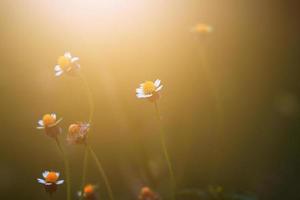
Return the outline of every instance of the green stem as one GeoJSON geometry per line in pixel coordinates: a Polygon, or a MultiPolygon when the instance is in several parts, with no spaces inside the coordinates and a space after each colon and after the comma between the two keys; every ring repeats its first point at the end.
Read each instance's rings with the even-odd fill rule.
{"type": "MultiPolygon", "coordinates": [[[[224,123],[224,112],[222,100],[219,90],[219,85],[209,67],[207,60],[206,49],[206,44],[202,45],[200,49],[200,58],[201,66],[203,70],[207,83],[209,90],[211,91],[214,102],[214,109],[213,107],[215,114],[216,124],[214,127],[212,121],[210,130],[212,135],[214,134],[215,138],[221,139],[223,135],[224,123]]],[[[220,152],[217,146],[214,145],[217,143],[215,140],[210,144],[213,145],[213,156],[217,158],[212,161],[211,166],[213,172],[217,172],[210,175],[213,182],[218,176],[217,171],[218,172],[218,156],[220,152]]]]}
{"type": "MultiPolygon", "coordinates": [[[[94,107],[93,96],[91,90],[87,81],[84,75],[80,73],[79,74],[79,75],[81,79],[86,90],[89,104],[89,116],[88,123],[91,125],[93,119],[94,111],[94,107]]],[[[86,176],[87,165],[88,159],[87,161],[88,155],[88,148],[86,142],[85,144],[85,150],[83,163],[82,180],[82,185],[81,183],[82,189],[82,193],[84,187],[86,176]]],[[[84,197],[82,196],[79,198],[81,199],[84,197]]]]}
{"type": "Polygon", "coordinates": [[[211,71],[207,63],[206,57],[207,58],[206,54],[206,50],[205,45],[200,48],[200,60],[202,69],[203,69],[206,80],[208,82],[208,86],[211,92],[215,102],[215,111],[217,115],[217,125],[216,127],[218,132],[222,132],[223,126],[223,110],[222,101],[220,97],[220,94],[218,85],[215,79],[212,75],[211,71]]]}
{"type": "Polygon", "coordinates": [[[105,185],[107,189],[110,200],[114,200],[113,193],[110,185],[106,174],[101,164],[101,163],[96,154],[93,150],[88,144],[87,147],[89,150],[93,158],[96,163],[98,169],[104,181],[105,185]]]}
{"type": "Polygon", "coordinates": [[[65,152],[62,147],[57,137],[55,139],[57,145],[59,149],[62,154],[64,161],[66,177],[67,181],[66,179],[67,200],[71,200],[71,180],[70,173],[69,162],[65,152]]]}
{"type": "Polygon", "coordinates": [[[166,144],[164,131],[161,124],[161,117],[157,102],[156,100],[154,103],[157,116],[159,122],[160,136],[161,145],[163,150],[163,152],[167,165],[170,176],[171,188],[172,199],[175,200],[175,196],[176,184],[175,176],[173,170],[172,164],[170,158],[167,148],[166,144]]]}

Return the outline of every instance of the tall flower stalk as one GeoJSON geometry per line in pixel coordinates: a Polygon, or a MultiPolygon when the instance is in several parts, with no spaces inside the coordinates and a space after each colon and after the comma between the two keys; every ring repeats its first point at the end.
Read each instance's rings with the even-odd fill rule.
{"type": "MultiPolygon", "coordinates": [[[[208,82],[208,86],[212,94],[215,101],[215,108],[217,115],[218,124],[220,127],[218,128],[222,128],[223,120],[223,109],[218,86],[212,75],[208,65],[206,51],[206,46],[205,44],[202,46],[198,48],[200,48],[199,50],[201,66],[203,70],[206,77],[206,81],[208,82]]],[[[205,42],[204,40],[203,42],[205,42]]]]}
{"type": "Polygon", "coordinates": [[[206,49],[209,35],[213,32],[213,27],[210,25],[201,23],[196,25],[192,28],[192,32],[196,35],[198,42],[199,40],[199,51],[200,63],[210,90],[212,93],[215,103],[215,109],[217,116],[217,122],[219,126],[219,132],[222,128],[223,124],[223,110],[222,101],[220,97],[220,94],[218,85],[214,78],[208,65],[207,58],[207,54],[206,56],[207,51],[206,49]]]}
{"type": "MultiPolygon", "coordinates": [[[[79,58],[75,56],[72,56],[70,52],[65,52],[63,56],[58,57],[57,62],[57,63],[54,67],[55,76],[57,76],[58,77],[64,75],[62,74],[72,75],[76,74],[79,70],[80,69],[79,58]]],[[[60,143],[57,136],[53,138],[56,140],[57,145],[63,156],[64,160],[66,174],[67,180],[67,200],[71,200],[71,186],[70,169],[69,162],[65,152],[60,143]]]]}
{"type": "Polygon", "coordinates": [[[87,144],[87,147],[97,166],[97,168],[104,181],[106,187],[108,192],[108,197],[109,195],[110,200],[114,200],[114,197],[113,192],[110,185],[108,178],[105,172],[99,159],[94,151],[91,147],[91,146],[87,144]]]}
{"type": "Polygon", "coordinates": [[[162,120],[160,113],[157,101],[155,101],[154,104],[157,117],[157,118],[159,125],[160,135],[160,139],[161,145],[163,152],[167,165],[170,177],[171,187],[171,191],[172,199],[175,200],[175,194],[176,186],[176,182],[173,168],[169,153],[168,152],[168,151],[165,138],[165,134],[161,123],[161,118],[162,120]]]}
{"type": "MultiPolygon", "coordinates": [[[[88,100],[89,104],[89,118],[88,123],[91,124],[93,119],[94,111],[94,104],[91,90],[85,77],[82,73],[79,73],[79,75],[81,79],[87,93],[88,100]]],[[[83,191],[84,187],[86,179],[86,174],[88,162],[88,155],[89,151],[87,146],[87,142],[85,141],[84,146],[84,150],[83,167],[82,176],[82,180],[81,187],[83,191]]],[[[80,199],[83,199],[83,196],[81,196],[80,199]]]]}
{"type": "MultiPolygon", "coordinates": [[[[84,145],[85,144],[84,148],[85,148],[84,158],[83,165],[82,185],[82,189],[85,184],[86,174],[88,157],[88,153],[90,153],[95,162],[97,166],[97,168],[104,181],[110,200],[114,200],[114,196],[107,176],[105,172],[99,159],[94,151],[85,139],[84,145]]],[[[94,113],[94,105],[93,96],[91,90],[87,81],[84,75],[80,73],[79,74],[79,75],[81,79],[86,90],[89,103],[89,107],[90,111],[89,116],[89,125],[91,125],[93,119],[94,113]]]]}
{"type": "Polygon", "coordinates": [[[160,135],[160,139],[163,152],[167,165],[170,177],[171,189],[171,195],[173,200],[175,200],[176,181],[175,178],[173,169],[170,157],[167,148],[165,138],[165,134],[163,128],[161,124],[161,117],[159,109],[158,104],[157,102],[160,96],[160,91],[162,90],[163,86],[162,84],[161,86],[161,82],[158,78],[155,82],[149,81],[145,81],[144,83],[140,84],[140,87],[136,89],[136,94],[137,98],[143,99],[147,99],[151,102],[154,103],[156,113],[159,125],[160,135]]]}
{"type": "MultiPolygon", "coordinates": [[[[216,79],[213,75],[208,62],[207,61],[207,44],[209,35],[213,32],[213,27],[209,25],[205,24],[198,24],[193,28],[192,32],[196,35],[199,42],[199,52],[200,64],[205,76],[208,87],[212,94],[212,97],[214,101],[214,111],[216,114],[216,126],[212,126],[212,134],[215,134],[215,137],[220,138],[223,131],[223,126],[224,114],[222,102],[222,99],[220,95],[219,89],[219,85],[216,79]]],[[[213,171],[217,171],[216,169],[218,166],[217,159],[212,160],[212,165],[213,171]]],[[[215,141],[210,145],[215,145],[216,141],[215,141]]],[[[216,151],[217,151],[217,147],[212,148],[216,151]]],[[[218,152],[216,152],[216,155],[218,155],[218,152]]],[[[213,180],[214,178],[214,174],[212,178],[213,180]]]]}

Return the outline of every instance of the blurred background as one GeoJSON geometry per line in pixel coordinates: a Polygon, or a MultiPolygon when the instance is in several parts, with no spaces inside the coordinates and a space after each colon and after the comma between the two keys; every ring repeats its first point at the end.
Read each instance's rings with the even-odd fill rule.
{"type": "MultiPolygon", "coordinates": [[[[231,195],[245,195],[252,199],[299,199],[300,155],[300,109],[299,56],[300,50],[299,5],[294,1],[250,0],[246,1],[230,0],[223,1],[211,0],[79,0],[69,1],[55,0],[0,0],[0,67],[1,109],[0,170],[0,199],[48,199],[48,195],[36,180],[45,169],[60,171],[65,179],[62,157],[53,140],[36,129],[37,121],[46,113],[54,112],[65,119],[61,124],[64,131],[60,139],[64,141],[69,123],[87,120],[90,111],[86,91],[79,77],[65,76],[55,78],[53,69],[59,56],[68,51],[80,58],[81,69],[90,86],[95,101],[95,114],[89,140],[104,166],[117,199],[136,199],[140,187],[147,185],[166,199],[169,193],[168,174],[159,141],[159,133],[153,103],[135,98],[135,89],[145,80],[161,79],[164,86],[159,104],[168,146],[176,177],[178,199],[204,199],[203,194],[211,185],[221,186],[225,192],[231,195]],[[214,31],[204,36],[193,34],[191,30],[198,22],[212,25],[214,31]]],[[[83,156],[83,146],[69,146],[63,142],[71,161],[72,184],[73,196],[80,187],[83,156]]],[[[93,160],[89,156],[88,181],[98,185],[101,199],[107,199],[107,193],[93,160]]],[[[53,195],[53,199],[65,199],[65,184],[53,195]]]]}

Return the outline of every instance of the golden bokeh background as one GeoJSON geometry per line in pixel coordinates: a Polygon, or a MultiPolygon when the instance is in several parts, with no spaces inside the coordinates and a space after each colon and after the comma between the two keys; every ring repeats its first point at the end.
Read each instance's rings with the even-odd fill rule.
{"type": "MultiPolygon", "coordinates": [[[[167,171],[161,152],[154,107],[151,103],[135,98],[135,89],[142,81],[160,79],[164,87],[159,104],[163,118],[163,125],[177,180],[178,192],[190,188],[205,188],[211,184],[221,185],[227,190],[251,192],[261,199],[274,199],[287,195],[285,199],[296,199],[299,171],[299,94],[299,16],[296,3],[275,1],[201,0],[77,0],[71,1],[63,0],[0,0],[0,57],[1,119],[0,160],[0,199],[47,199],[47,195],[36,181],[44,169],[60,170],[64,179],[62,159],[54,142],[36,129],[38,119],[45,113],[54,112],[64,118],[62,125],[65,131],[71,122],[88,120],[89,106],[85,90],[79,78],[67,76],[55,77],[53,69],[58,57],[67,50],[80,58],[81,70],[87,79],[94,97],[95,107],[94,123],[90,135],[90,142],[99,156],[110,179],[117,199],[134,199],[141,185],[150,185],[163,196],[168,193],[167,171]],[[213,26],[213,32],[204,38],[197,37],[190,30],[196,23],[206,23],[213,26]],[[205,51],[205,67],[201,59],[201,54],[205,51]],[[147,169],[153,177],[147,176],[147,169]]],[[[81,179],[83,148],[79,146],[68,146],[66,151],[70,154],[73,192],[79,189],[81,179]]],[[[89,159],[88,180],[99,185],[102,200],[106,198],[106,191],[93,162],[89,159]]],[[[55,194],[53,199],[65,199],[65,184],[55,194]]]]}

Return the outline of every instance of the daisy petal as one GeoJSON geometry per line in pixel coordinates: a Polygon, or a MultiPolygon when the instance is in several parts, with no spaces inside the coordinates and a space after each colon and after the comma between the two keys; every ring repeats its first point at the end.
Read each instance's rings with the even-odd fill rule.
{"type": "Polygon", "coordinates": [[[64,57],[71,59],[72,57],[70,52],[65,52],[64,57]]]}
{"type": "Polygon", "coordinates": [[[71,59],[72,64],[73,63],[79,61],[79,58],[78,57],[74,57],[72,58],[71,59]]]}
{"type": "Polygon", "coordinates": [[[55,76],[60,76],[63,72],[64,71],[59,71],[55,73],[55,76]]]}
{"type": "Polygon", "coordinates": [[[60,173],[57,172],[56,175],[58,178],[60,175],[60,173]]]}
{"type": "Polygon", "coordinates": [[[42,184],[46,184],[45,180],[38,178],[37,181],[42,184]]]}
{"type": "Polygon", "coordinates": [[[47,183],[46,181],[45,185],[49,185],[47,186],[54,184],[52,183],[47,183]]]}
{"type": "Polygon", "coordinates": [[[136,93],[144,93],[143,89],[142,88],[138,88],[137,90],[136,88],[136,93]]]}
{"type": "Polygon", "coordinates": [[[44,126],[43,120],[39,120],[38,123],[40,126],[44,126]]]}
{"type": "Polygon", "coordinates": [[[147,94],[149,95],[144,95],[144,98],[147,98],[153,96],[153,94],[147,94]]]}
{"type": "Polygon", "coordinates": [[[155,87],[159,87],[161,80],[157,79],[154,83],[155,87]]]}
{"type": "Polygon", "coordinates": [[[56,120],[56,115],[57,114],[53,113],[52,112],[51,117],[55,119],[53,120],[56,120]]]}
{"type": "Polygon", "coordinates": [[[40,130],[41,130],[45,128],[46,127],[40,126],[39,127],[35,127],[40,130]]]}
{"type": "Polygon", "coordinates": [[[49,171],[44,171],[46,172],[42,172],[44,173],[42,174],[45,179],[48,175],[49,173],[49,171]]]}
{"type": "Polygon", "coordinates": [[[65,183],[64,182],[64,180],[60,180],[55,183],[58,185],[65,183]]]}
{"type": "Polygon", "coordinates": [[[163,87],[163,85],[159,86],[156,90],[156,92],[160,91],[163,87]]]}
{"type": "Polygon", "coordinates": [[[57,64],[54,68],[55,71],[57,72],[62,70],[60,66],[58,65],[57,64]]]}
{"type": "Polygon", "coordinates": [[[136,94],[136,97],[139,98],[144,98],[144,94],[136,94]]]}
{"type": "Polygon", "coordinates": [[[147,94],[149,95],[143,94],[136,94],[137,98],[147,98],[152,96],[152,94],[147,94]]]}

